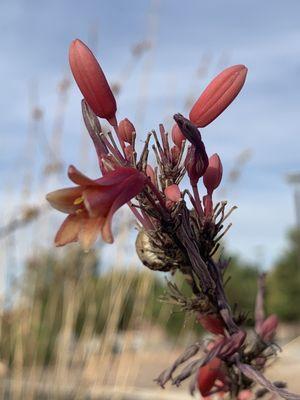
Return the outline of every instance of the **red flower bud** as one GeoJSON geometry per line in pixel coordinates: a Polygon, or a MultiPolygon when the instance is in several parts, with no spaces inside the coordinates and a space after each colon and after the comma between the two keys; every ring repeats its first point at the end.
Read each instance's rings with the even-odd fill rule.
{"type": "Polygon", "coordinates": [[[243,65],[236,65],[226,69],[213,79],[203,92],[192,108],[189,115],[191,121],[198,127],[204,127],[211,123],[216,118],[228,107],[238,94],[244,85],[248,69],[243,65]]]}
{"type": "Polygon", "coordinates": [[[203,327],[203,328],[212,333],[218,335],[224,335],[224,323],[222,319],[216,314],[204,314],[198,313],[197,319],[203,327]]]}
{"type": "Polygon", "coordinates": [[[132,144],[133,138],[133,132],[135,132],[135,128],[133,124],[126,118],[124,120],[120,121],[119,126],[119,134],[122,140],[127,143],[132,144]]]}
{"type": "Polygon", "coordinates": [[[201,147],[197,148],[193,145],[189,147],[185,161],[185,166],[192,185],[195,186],[200,178],[203,176],[208,166],[208,159],[203,142],[202,143],[201,147]]]}
{"type": "Polygon", "coordinates": [[[203,177],[203,181],[208,193],[211,195],[216,188],[220,185],[222,177],[223,171],[222,163],[218,154],[213,154],[209,159],[209,163],[205,173],[203,177]]]}
{"type": "Polygon", "coordinates": [[[172,132],[171,133],[173,142],[180,150],[182,146],[182,142],[186,139],[184,135],[182,133],[177,123],[175,123],[172,128],[172,132]]]}
{"type": "Polygon", "coordinates": [[[75,80],[83,96],[88,104],[97,116],[107,119],[114,126],[117,124],[115,116],[116,110],[116,102],[112,92],[104,74],[99,64],[91,51],[83,42],[77,39],[71,43],[69,53],[69,63],[75,80]]]}
{"type": "Polygon", "coordinates": [[[220,374],[221,369],[221,361],[219,358],[215,357],[209,362],[205,365],[199,368],[198,375],[198,388],[201,394],[201,395],[205,397],[209,395],[209,394],[220,374]]]}
{"type": "Polygon", "coordinates": [[[179,188],[177,184],[173,184],[169,186],[164,190],[164,193],[168,200],[169,200],[176,203],[177,201],[178,203],[181,199],[181,193],[179,188]]]}
{"type": "Polygon", "coordinates": [[[278,318],[274,313],[267,318],[265,319],[260,328],[258,333],[263,340],[268,342],[272,340],[274,338],[278,324],[278,318]]]}

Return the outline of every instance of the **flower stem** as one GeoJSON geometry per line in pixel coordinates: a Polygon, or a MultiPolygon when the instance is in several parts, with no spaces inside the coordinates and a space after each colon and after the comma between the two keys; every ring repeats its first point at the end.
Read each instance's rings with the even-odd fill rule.
{"type": "Polygon", "coordinates": [[[201,203],[201,201],[197,185],[192,185],[192,186],[194,197],[196,209],[196,211],[200,217],[203,217],[204,215],[201,203]]]}
{"type": "Polygon", "coordinates": [[[135,208],[131,202],[127,202],[127,204],[134,215],[141,224],[143,227],[147,229],[147,225],[148,225],[147,223],[136,208],[135,208]]]}

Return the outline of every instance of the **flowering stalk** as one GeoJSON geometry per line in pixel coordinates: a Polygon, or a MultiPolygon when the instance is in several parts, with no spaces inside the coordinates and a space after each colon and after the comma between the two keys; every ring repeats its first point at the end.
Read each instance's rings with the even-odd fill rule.
{"type": "Polygon", "coordinates": [[[198,127],[203,127],[214,120],[233,100],[241,89],[245,80],[247,69],[243,66],[230,67],[216,77],[203,93],[192,109],[189,120],[180,114],[174,114],[175,125],[172,130],[173,147],[169,142],[169,136],[163,125],[159,125],[159,136],[154,130],[148,134],[139,156],[135,145],[136,133],[134,125],[126,118],[117,125],[115,100],[100,66],[90,50],[79,40],[72,43],[70,50],[70,64],[75,79],[84,97],[82,104],[83,119],[94,144],[102,177],[90,179],[71,166],[68,172],[69,177],[75,186],[50,193],[46,196],[52,206],[68,215],[56,235],[55,243],[58,247],[77,240],[87,249],[92,245],[100,234],[105,242],[112,243],[113,237],[111,225],[113,216],[120,207],[127,204],[140,224],[136,242],[136,251],[143,264],[150,269],[168,272],[181,271],[191,288],[191,297],[184,296],[174,283],[168,282],[169,292],[165,299],[179,305],[183,310],[194,314],[197,321],[214,336],[207,346],[197,343],[189,347],[174,363],[156,379],[162,387],[169,381],[177,385],[192,375],[191,394],[197,389],[205,397],[217,393],[222,394],[227,393],[242,400],[247,398],[255,383],[262,385],[264,389],[287,399],[300,399],[297,395],[292,394],[277,383],[270,382],[262,375],[267,359],[276,355],[272,343],[277,325],[277,316],[264,317],[262,283],[259,290],[256,309],[256,340],[251,344],[244,328],[245,315],[232,313],[224,288],[223,274],[227,264],[215,257],[220,240],[231,226],[223,227],[234,207],[226,212],[226,202],[214,204],[213,193],[221,183],[223,168],[220,158],[216,153],[209,158],[198,127]],[[113,126],[118,141],[111,132],[104,134],[97,116],[107,119],[113,126]],[[189,179],[192,193],[188,189],[181,191],[180,184],[186,174],[189,179]],[[150,139],[157,166],[151,166],[148,161],[150,139]],[[197,185],[202,179],[207,192],[202,198],[197,185]],[[189,361],[191,357],[195,357],[201,347],[205,351],[202,357],[189,361]],[[181,365],[183,369],[178,375],[174,374],[181,365]],[[192,208],[187,206],[186,198],[192,203],[192,208]]]}

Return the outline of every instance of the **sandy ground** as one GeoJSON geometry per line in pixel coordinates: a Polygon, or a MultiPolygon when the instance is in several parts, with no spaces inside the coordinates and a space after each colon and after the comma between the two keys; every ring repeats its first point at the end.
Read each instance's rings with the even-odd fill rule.
{"type": "Polygon", "coordinates": [[[278,359],[268,370],[266,374],[268,378],[274,381],[279,379],[284,381],[288,383],[288,389],[294,392],[300,393],[300,336],[281,348],[283,352],[278,354],[278,359]]]}
{"type": "MultiPolygon", "coordinates": [[[[63,399],[85,399],[87,395],[90,400],[99,399],[106,400],[186,400],[191,398],[188,392],[188,382],[179,388],[169,385],[163,390],[153,381],[155,377],[172,363],[180,353],[180,349],[172,352],[163,349],[159,351],[138,351],[120,355],[100,357],[92,357],[83,372],[69,369],[67,373],[63,375],[63,380],[59,379],[51,369],[43,373],[43,377],[25,380],[27,385],[36,392],[49,393],[46,397],[37,397],[41,399],[47,398],[55,386],[61,392],[63,399]]],[[[271,365],[266,374],[271,381],[280,380],[287,382],[289,390],[300,394],[300,336],[298,338],[284,346],[276,362],[271,365]]],[[[7,385],[16,387],[14,382],[8,381],[7,385]]],[[[23,375],[23,383],[19,382],[21,386],[25,383],[23,375]]]]}
{"type": "MultiPolygon", "coordinates": [[[[160,400],[161,399],[174,399],[179,398],[181,399],[192,398],[187,395],[188,389],[188,383],[179,388],[177,388],[171,385],[167,385],[165,390],[159,389],[153,380],[161,371],[170,365],[179,354],[172,353],[162,351],[158,353],[145,352],[133,354],[119,360],[117,357],[113,360],[103,360],[102,368],[106,368],[106,378],[102,382],[103,388],[115,385],[118,390],[130,391],[141,394],[140,398],[160,400]]],[[[269,379],[273,381],[280,380],[287,382],[289,390],[300,394],[300,337],[282,347],[283,352],[279,354],[277,361],[270,366],[266,374],[269,379]]],[[[132,399],[136,398],[133,395],[132,399]]]]}

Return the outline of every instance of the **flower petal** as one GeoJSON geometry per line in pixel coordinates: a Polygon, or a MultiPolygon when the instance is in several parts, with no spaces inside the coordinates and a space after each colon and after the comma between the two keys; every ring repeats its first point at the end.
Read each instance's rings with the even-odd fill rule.
{"type": "Polygon", "coordinates": [[[102,216],[98,218],[86,218],[82,220],[81,228],[79,234],[79,240],[84,250],[89,250],[90,248],[96,240],[102,226],[105,220],[102,216]]]}
{"type": "Polygon", "coordinates": [[[139,173],[134,176],[129,177],[124,181],[122,185],[122,189],[119,195],[117,196],[112,204],[101,231],[103,240],[109,243],[113,243],[113,237],[111,227],[112,218],[115,212],[123,205],[129,201],[134,197],[141,192],[144,186],[147,179],[145,175],[141,173],[139,173]]]}
{"type": "Polygon", "coordinates": [[[84,204],[89,213],[90,217],[95,218],[101,216],[105,216],[109,213],[110,208],[114,201],[119,196],[120,192],[122,192],[124,184],[128,178],[136,179],[136,177],[141,176],[144,181],[146,177],[134,168],[129,168],[121,167],[116,170],[109,172],[103,177],[97,180],[97,184],[92,187],[89,187],[83,191],[84,204]]]}
{"type": "Polygon", "coordinates": [[[138,175],[140,171],[137,171],[137,169],[129,167],[118,167],[118,168],[105,174],[106,175],[102,177],[96,180],[95,179],[95,184],[99,186],[106,186],[118,184],[124,182],[124,180],[133,175],[138,175]]]}
{"type": "Polygon", "coordinates": [[[113,185],[115,186],[97,187],[87,188],[83,193],[84,204],[88,212],[90,217],[93,218],[100,216],[105,217],[109,211],[110,207],[114,200],[119,194],[122,189],[119,185],[113,185]]]}
{"type": "Polygon", "coordinates": [[[70,214],[64,221],[58,231],[55,238],[55,245],[59,247],[59,246],[63,246],[67,244],[72,242],[76,242],[78,239],[78,235],[80,230],[82,217],[80,214],[70,214]]]}
{"type": "Polygon", "coordinates": [[[69,213],[69,214],[73,213],[80,208],[80,205],[75,205],[74,202],[77,199],[82,195],[82,187],[79,186],[77,187],[60,189],[49,193],[46,196],[47,201],[51,204],[52,207],[62,212],[69,213]]]}
{"type": "Polygon", "coordinates": [[[78,185],[83,186],[95,185],[95,181],[89,178],[79,171],[75,166],[71,165],[70,165],[68,169],[68,176],[71,181],[78,185]]]}

